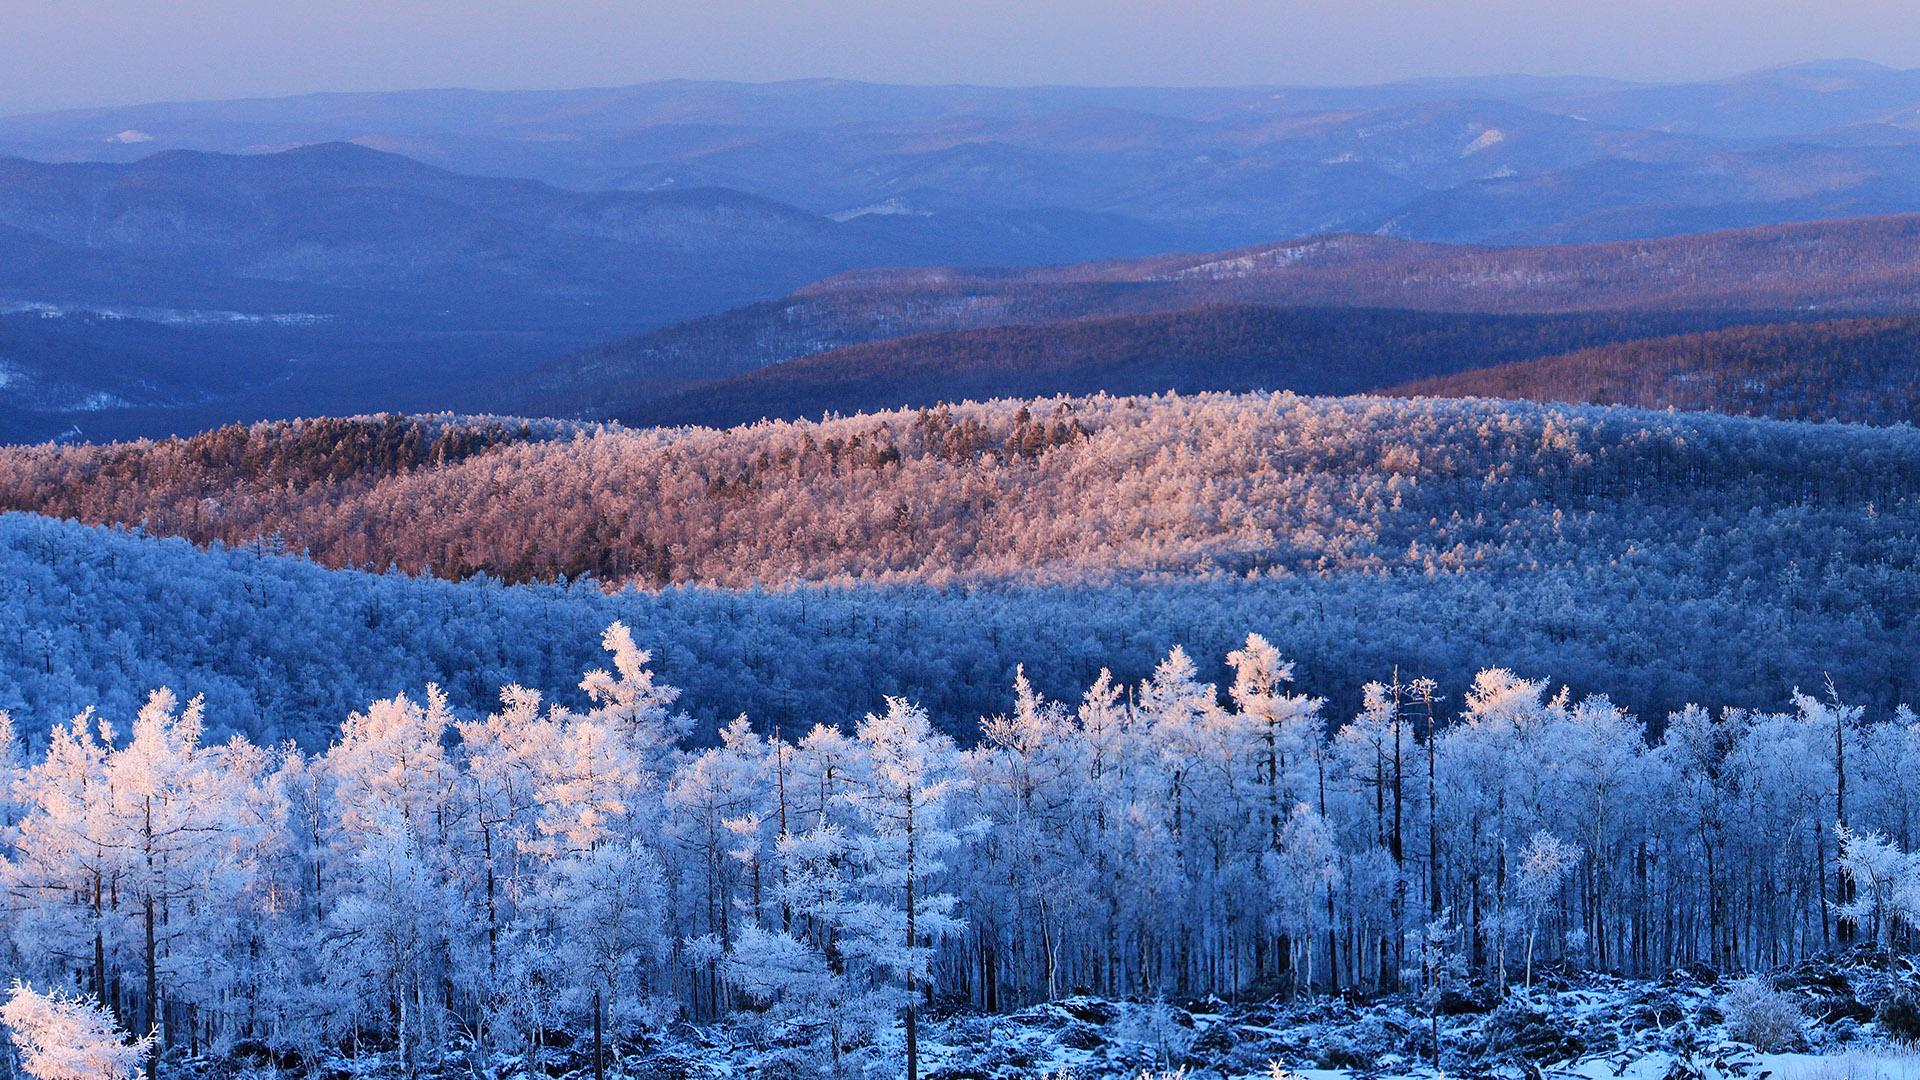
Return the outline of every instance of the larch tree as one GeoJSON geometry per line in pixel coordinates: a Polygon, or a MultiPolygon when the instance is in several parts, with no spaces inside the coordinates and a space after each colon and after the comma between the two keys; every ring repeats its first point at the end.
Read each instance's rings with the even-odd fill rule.
{"type": "Polygon", "coordinates": [[[110,1001],[108,933],[111,890],[127,868],[123,837],[115,835],[108,805],[106,766],[112,735],[112,727],[88,710],[51,729],[45,754],[17,780],[14,790],[24,810],[10,837],[10,857],[0,862],[12,911],[8,932],[22,953],[47,957],[71,969],[85,970],[88,991],[99,1001],[110,1001]]]}
{"type": "Polygon", "coordinates": [[[957,786],[957,751],[951,738],[934,731],[925,710],[898,698],[889,698],[885,713],[867,715],[856,732],[868,759],[867,777],[848,796],[867,828],[861,838],[862,875],[859,882],[869,897],[860,910],[858,924],[844,926],[843,951],[866,962],[881,978],[898,983],[905,1020],[907,1078],[916,1080],[919,1066],[918,1021],[921,999],[930,987],[930,970],[936,944],[960,930],[963,924],[955,915],[956,896],[929,888],[943,867],[943,856],[960,842],[947,819],[948,803],[957,786]]]}
{"type": "Polygon", "coordinates": [[[409,1076],[420,1067],[421,1049],[437,1028],[429,1013],[434,1008],[433,975],[442,961],[460,906],[439,862],[400,813],[390,809],[369,823],[354,854],[351,883],[333,906],[323,947],[330,978],[350,989],[350,998],[365,1006],[380,1005],[376,1022],[392,1031],[409,1076]]]}
{"type": "MultiPolygon", "coordinates": [[[[137,921],[144,975],[143,1026],[172,1042],[163,1012],[162,977],[177,974],[170,954],[174,941],[205,936],[215,923],[217,906],[232,902],[246,891],[243,852],[249,844],[245,803],[255,778],[246,771],[264,765],[256,755],[214,754],[201,745],[204,722],[202,701],[196,697],[182,710],[170,690],[155,691],[132,725],[130,741],[110,753],[104,775],[109,832],[124,853],[125,887],[134,904],[128,913],[137,921]]],[[[159,1042],[150,1049],[149,1074],[158,1076],[159,1042]]]]}
{"type": "Polygon", "coordinates": [[[622,1025],[646,1018],[658,1004],[652,997],[661,989],[657,973],[671,943],[659,930],[666,921],[663,873],[652,850],[636,839],[622,842],[607,841],[557,860],[544,874],[536,893],[525,901],[526,916],[552,928],[550,939],[568,987],[577,998],[569,1012],[590,1016],[594,1077],[603,1080],[606,1074],[605,1028],[610,1017],[622,1025]]]}

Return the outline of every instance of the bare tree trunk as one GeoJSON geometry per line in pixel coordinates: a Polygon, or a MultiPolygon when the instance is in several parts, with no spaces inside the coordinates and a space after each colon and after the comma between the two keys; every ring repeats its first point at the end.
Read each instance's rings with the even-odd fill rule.
{"type": "Polygon", "coordinates": [[[1437,813],[1436,723],[1434,699],[1431,689],[1422,684],[1422,695],[1427,715],[1426,736],[1429,789],[1428,808],[1428,836],[1430,915],[1437,917],[1442,911],[1437,813]]]}
{"type": "MultiPolygon", "coordinates": [[[[158,999],[156,917],[153,875],[155,871],[151,795],[145,799],[143,833],[147,870],[144,904],[145,962],[146,995],[145,1010],[145,1034],[152,1035],[157,1033],[157,1003],[158,999]]],[[[157,1037],[148,1045],[148,1080],[158,1080],[161,1043],[157,1037]]]]}
{"type": "Polygon", "coordinates": [[[919,981],[912,954],[917,942],[916,901],[916,844],[912,787],[908,784],[906,792],[905,830],[907,837],[907,870],[905,884],[906,912],[906,944],[908,949],[909,965],[907,980],[907,1000],[905,1018],[907,1053],[907,1080],[918,1080],[918,1041],[917,1022],[919,981]]]}
{"type": "Polygon", "coordinates": [[[605,1065],[603,1035],[603,1002],[601,989],[597,984],[594,991],[593,1040],[594,1080],[605,1080],[605,1065]]]}

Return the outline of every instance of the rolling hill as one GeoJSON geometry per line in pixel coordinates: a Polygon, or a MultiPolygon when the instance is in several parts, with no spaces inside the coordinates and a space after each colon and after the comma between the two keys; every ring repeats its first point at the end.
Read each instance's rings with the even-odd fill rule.
{"type": "MultiPolygon", "coordinates": [[[[640,415],[648,401],[693,385],[860,344],[923,335],[1094,318],[1145,315],[1230,305],[1372,307],[1460,313],[1710,312],[1729,322],[1805,317],[1820,312],[1884,313],[1920,309],[1920,288],[1909,269],[1920,256],[1920,216],[1841,220],[1617,243],[1518,248],[1444,245],[1377,236],[1333,235],[1227,252],[998,270],[910,269],[852,271],[809,285],[782,300],[763,302],[594,348],[485,389],[471,404],[499,411],[586,416],[640,415]]],[[[903,400],[925,399],[917,388],[902,387],[903,400]]],[[[1068,340],[1082,331],[1071,328],[1053,333],[1068,340]]],[[[878,363],[893,363],[881,352],[866,355],[878,363]]]]}
{"type": "Polygon", "coordinates": [[[224,708],[290,735],[300,718],[431,677],[481,705],[502,681],[575,669],[610,611],[623,613],[712,720],[749,706],[762,721],[857,714],[881,693],[908,692],[959,717],[997,707],[1016,660],[1057,694],[1117,661],[1138,678],[1175,642],[1220,655],[1249,625],[1268,629],[1357,705],[1359,684],[1400,662],[1465,681],[1467,658],[1633,692],[1633,706],[1655,711],[1706,698],[1762,704],[1829,671],[1853,692],[1890,705],[1914,685],[1920,437],[1914,430],[1489,401],[1206,395],[1009,402],[719,430],[642,431],[491,420],[374,418],[258,424],[185,439],[0,452],[0,505],[218,545],[211,552],[0,517],[0,601],[20,644],[0,657],[0,708],[23,700],[52,716],[115,671],[119,698],[158,679],[216,688],[224,708]],[[471,580],[461,588],[399,576],[327,571],[263,553],[303,550],[322,566],[407,569],[471,580]],[[501,585],[588,574],[599,582],[508,589],[501,585]],[[1742,635],[1700,634],[1713,625],[1741,625],[1742,635]],[[604,596],[618,582],[651,587],[604,596]]]}
{"type": "Polygon", "coordinates": [[[771,423],[732,429],[628,429],[384,417],[234,426],[184,440],[9,450],[0,456],[0,506],[234,544],[271,536],[326,563],[465,576],[480,570],[512,581],[592,574],[604,582],[786,584],[800,581],[1099,580],[1158,576],[1529,565],[1542,558],[1588,560],[1619,529],[1671,513],[1739,516],[1818,475],[1826,498],[1912,502],[1920,488],[1911,430],[1782,425],[1711,416],[1474,401],[1210,395],[1150,399],[1098,396],[862,414],[822,423],[771,423]],[[1556,511],[1561,524],[1532,531],[1556,511]]]}
{"type": "Polygon", "coordinates": [[[1414,381],[1395,392],[1416,396],[1488,397],[1699,410],[1776,418],[1883,424],[1920,424],[1920,318],[1855,319],[1744,327],[1618,343],[1563,355],[1487,367],[1414,381]]]}
{"type": "Polygon", "coordinates": [[[1300,308],[1230,305],[1151,314],[1102,317],[911,336],[832,350],[648,397],[640,386],[608,387],[609,393],[639,402],[615,418],[635,426],[694,424],[723,427],[767,418],[790,419],[969,400],[1066,394],[1284,390],[1307,394],[1348,394],[1382,389],[1416,377],[1568,351],[1603,341],[1628,340],[1738,321],[1732,313],[1489,315],[1370,309],[1300,308]]]}

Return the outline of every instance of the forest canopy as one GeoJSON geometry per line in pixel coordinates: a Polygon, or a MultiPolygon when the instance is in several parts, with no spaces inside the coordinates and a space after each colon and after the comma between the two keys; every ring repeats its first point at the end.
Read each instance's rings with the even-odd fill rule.
{"type": "Polygon", "coordinates": [[[1678,576],[1798,564],[1803,575],[1830,563],[1895,570],[1912,568],[1911,518],[1920,513],[1920,431],[1765,423],[1705,415],[1476,401],[1207,394],[1002,401],[719,430],[584,428],[508,434],[499,420],[479,420],[476,436],[454,419],[271,422],[158,442],[12,449],[0,455],[0,507],[238,546],[271,538],[326,565],[466,577],[481,572],[512,582],[591,576],[604,585],[786,585],[806,581],[1059,583],[1389,571],[1531,573],[1543,567],[1653,560],[1678,576]],[[314,424],[370,428],[366,438],[310,438],[314,424]],[[358,466],[338,447],[367,445],[358,466]]]}

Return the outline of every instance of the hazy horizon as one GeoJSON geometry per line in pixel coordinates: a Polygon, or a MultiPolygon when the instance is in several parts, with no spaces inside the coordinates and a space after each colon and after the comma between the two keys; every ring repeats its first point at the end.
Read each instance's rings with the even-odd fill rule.
{"type": "Polygon", "coordinates": [[[778,5],[725,0],[636,3],[594,0],[545,7],[516,0],[475,13],[447,0],[284,6],[221,0],[184,0],[161,11],[132,0],[102,0],[82,10],[44,0],[2,0],[10,26],[0,51],[0,114],[180,101],[427,89],[552,90],[628,85],[675,78],[762,82],[815,78],[903,84],[1158,86],[1360,85],[1417,79],[1508,75],[1597,77],[1644,82],[1707,81],[1757,69],[1835,58],[1858,58],[1893,67],[1920,67],[1920,10],[1883,0],[1840,0],[1815,12],[1802,5],[1694,4],[1678,19],[1670,6],[1639,0],[1574,11],[1510,0],[1447,7],[1419,0],[1389,0],[1355,12],[1332,0],[1307,0],[1281,8],[1254,0],[1206,0],[1177,6],[1140,0],[1019,5],[998,0],[962,6],[856,0],[778,5]]]}
{"type": "Polygon", "coordinates": [[[693,75],[663,75],[621,82],[543,83],[492,86],[473,83],[427,83],[381,87],[320,87],[251,94],[134,98],[19,110],[0,109],[0,117],[228,101],[268,100],[337,95],[432,93],[574,93],[678,82],[763,86],[820,82],[913,87],[966,87],[1003,90],[1062,88],[1091,89],[1248,89],[1291,88],[1336,89],[1481,79],[1566,79],[1650,86],[1716,82],[1764,71],[1827,64],[1872,63],[1891,70],[1920,70],[1920,65],[1910,69],[1855,57],[1819,56],[1723,71],[1715,74],[1667,80],[1634,78],[1587,72],[1541,72],[1510,70],[1406,76],[1398,78],[1339,81],[1207,82],[1113,82],[1046,80],[1031,81],[929,80],[867,78],[827,73],[754,79],[693,75]]]}

